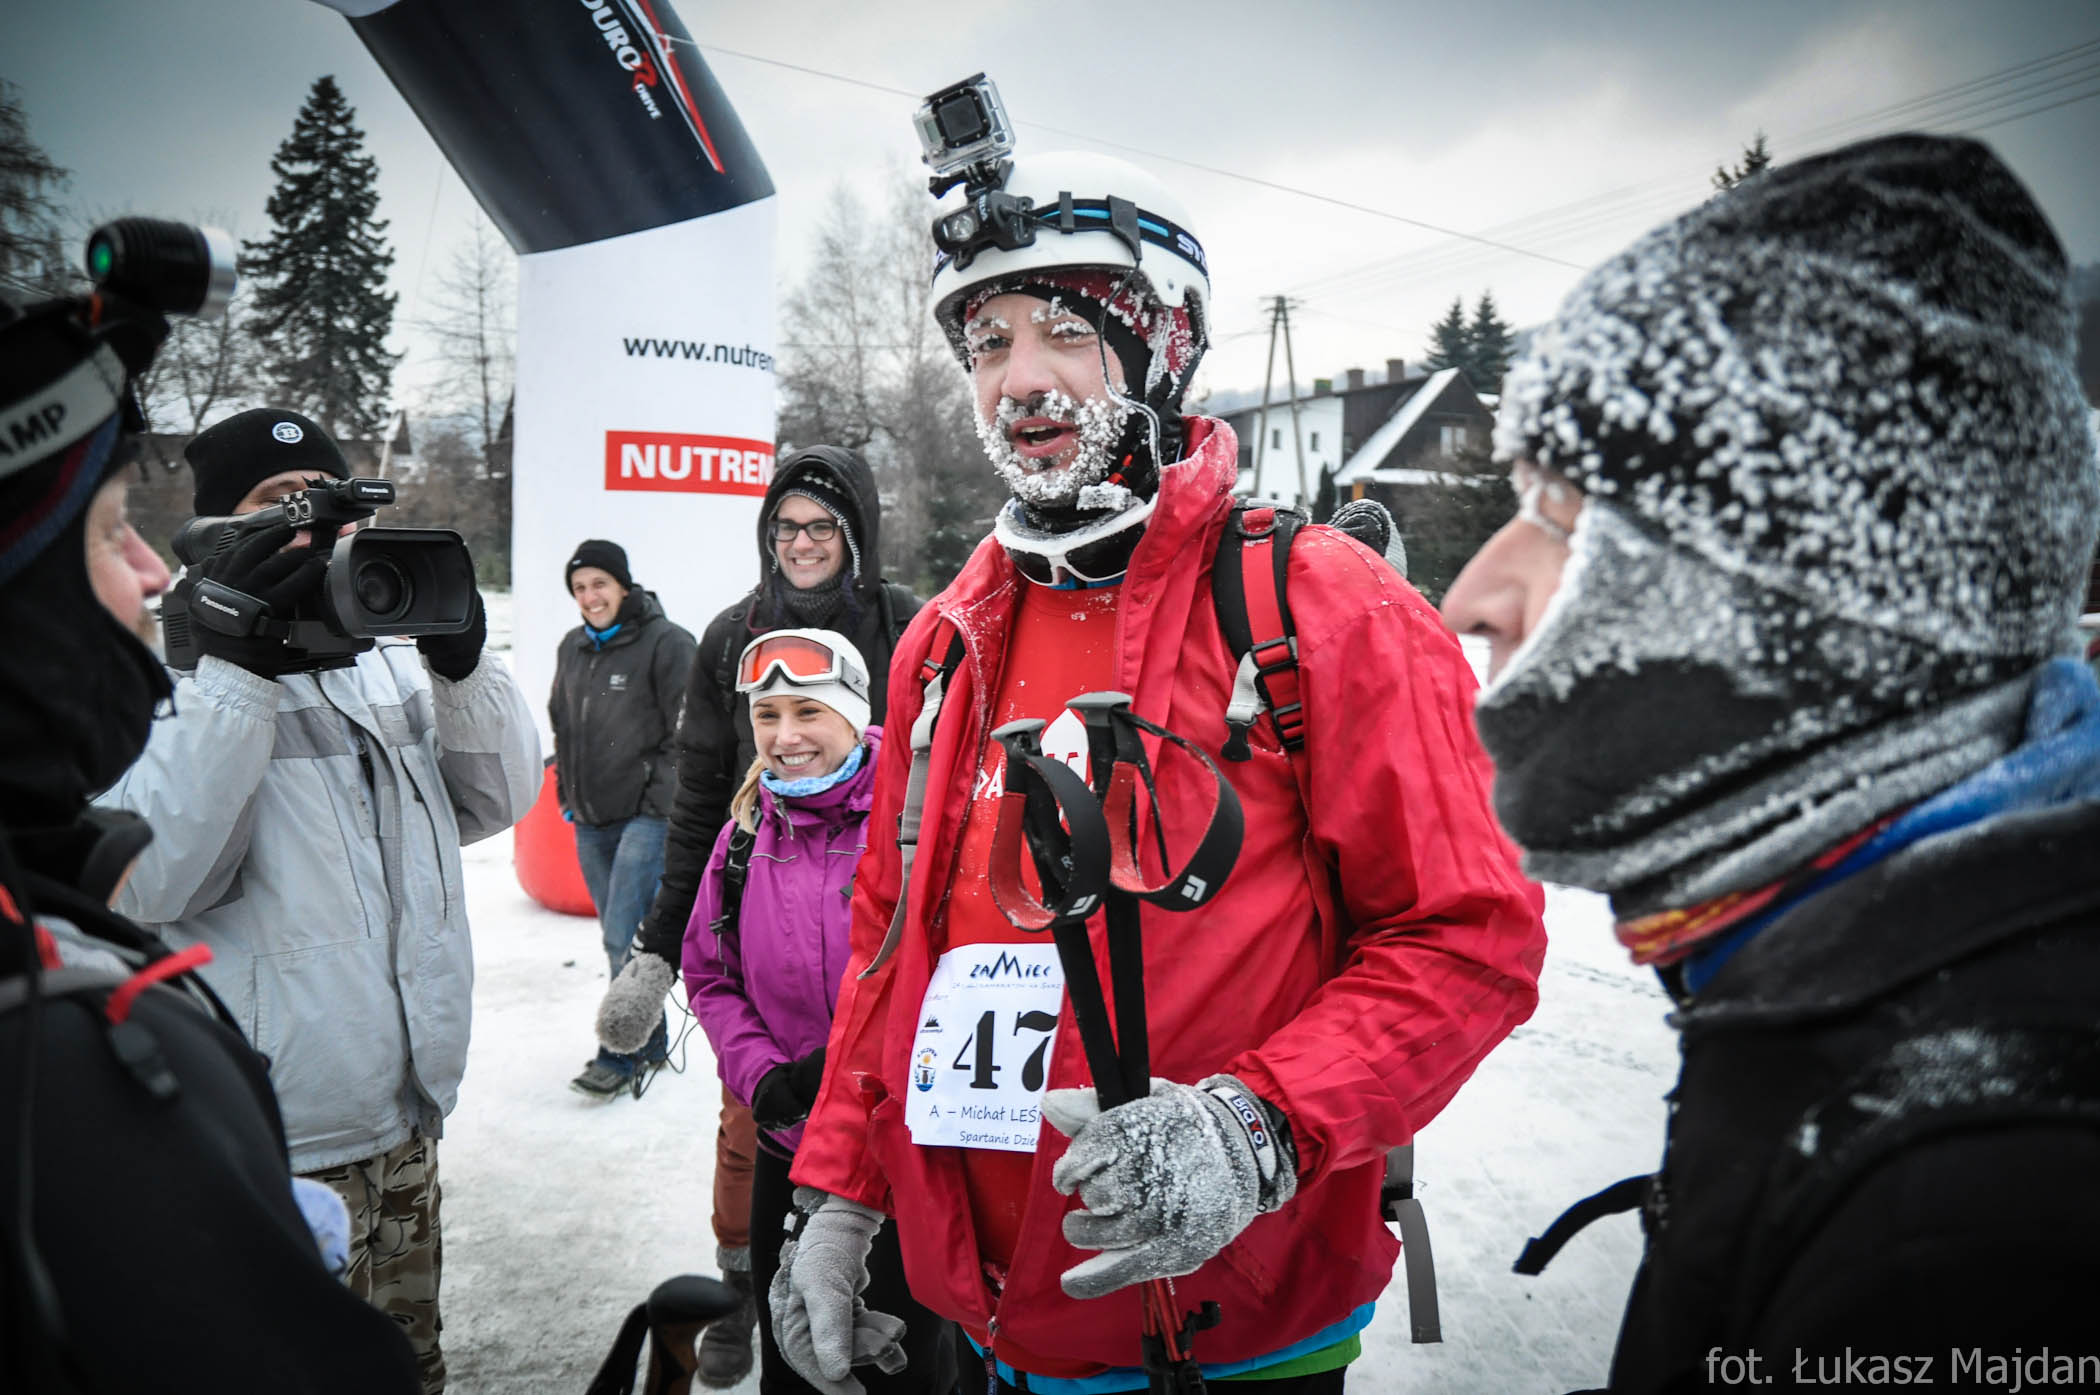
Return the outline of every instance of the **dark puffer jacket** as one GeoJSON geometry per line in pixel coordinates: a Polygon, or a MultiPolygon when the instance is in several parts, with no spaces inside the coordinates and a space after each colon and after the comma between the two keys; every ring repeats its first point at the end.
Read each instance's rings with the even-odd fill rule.
{"type": "Polygon", "coordinates": [[[600,645],[581,624],[562,639],[549,705],[557,759],[558,791],[562,807],[584,825],[601,826],[640,816],[669,817],[677,782],[675,741],[681,704],[696,645],[691,633],[668,619],[653,592],[631,589],[616,615],[617,631],[600,645]]]}
{"type": "Polygon", "coordinates": [[[747,706],[734,689],[734,662],[753,637],[778,628],[830,628],[846,634],[860,651],[870,671],[872,722],[881,724],[886,706],[888,668],[896,639],[922,603],[910,590],[881,578],[880,502],[871,470],[856,452],[833,446],[814,446],[792,453],[779,465],[764,500],[755,534],[761,584],[715,617],[703,634],[689,675],[677,742],[677,790],[668,833],[660,890],[637,939],[637,953],[653,953],[675,966],[680,962],[685,928],[719,830],[727,820],[729,801],[756,755],[747,706]],[[785,610],[778,592],[787,585],[777,574],[767,526],[784,496],[813,473],[829,474],[853,503],[849,524],[859,555],[859,577],[838,588],[835,605],[819,618],[801,618],[785,610]]]}
{"type": "Polygon", "coordinates": [[[1769,1384],[1838,1383],[1846,1354],[1909,1358],[1911,1376],[1966,1389],[1984,1382],[1990,1357],[2039,1352],[2100,1356],[2091,1316],[2100,1294],[2091,1259],[2100,1237],[2100,949],[2100,802],[2011,816],[1918,844],[1801,906],[1746,945],[1679,1016],[1683,1055],[1664,1161],[1643,1209],[1649,1247],[1626,1312],[1609,1388],[1616,1393],[1707,1390],[1709,1354],[1760,1357],[1757,1375],[1769,1384]]]}

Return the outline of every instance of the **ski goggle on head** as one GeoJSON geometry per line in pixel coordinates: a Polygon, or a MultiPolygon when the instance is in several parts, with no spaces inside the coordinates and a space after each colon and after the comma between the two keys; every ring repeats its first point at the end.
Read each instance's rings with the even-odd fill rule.
{"type": "Polygon", "coordinates": [[[838,687],[866,704],[871,689],[864,661],[844,637],[825,630],[781,630],[762,635],[745,648],[737,664],[736,689],[742,695],[784,685],[799,688],[838,687]]]}

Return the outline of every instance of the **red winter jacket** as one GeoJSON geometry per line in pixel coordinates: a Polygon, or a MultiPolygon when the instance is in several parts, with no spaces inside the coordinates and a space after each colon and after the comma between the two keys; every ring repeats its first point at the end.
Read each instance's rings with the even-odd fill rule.
{"type": "MultiPolygon", "coordinates": [[[[1307,736],[1298,773],[1262,720],[1249,763],[1223,763],[1247,814],[1244,847],[1223,891],[1199,913],[1142,912],[1152,1074],[1186,1083],[1229,1071],[1287,1114],[1298,1154],[1299,1193],[1176,1286],[1183,1308],[1215,1298],[1225,1321],[1196,1342],[1205,1363],[1258,1358],[1335,1324],[1386,1288],[1399,1247],[1377,1212],[1384,1157],[1434,1117],[1494,1045],[1532,1013],[1544,950],[1541,898],[1491,814],[1488,765],[1471,726],[1472,672],[1433,609],[1382,560],[1335,530],[1303,528],[1291,553],[1288,598],[1298,636],[1307,736]]],[[[871,838],[853,901],[851,965],[838,1002],[823,1089],[793,1166],[793,1180],[894,1213],[914,1298],[993,1343],[1002,1361],[1044,1374],[1077,1375],[1071,1363],[1140,1364],[1138,1288],[1083,1303],[1063,1295],[1057,1276],[1085,1256],[1062,1240],[1061,1215],[1080,1204],[1049,1185],[1065,1137],[1043,1128],[1011,1273],[997,1296],[982,1273],[957,1150],[913,1144],[903,1118],[916,1013],[942,947],[933,918],[946,893],[1023,577],[988,539],[953,584],[920,612],[898,644],[870,830],[895,830],[910,761],[907,734],[922,705],[922,667],[939,619],[953,622],[967,649],[937,722],[922,835],[902,944],[873,978],[856,979],[885,936],[897,898],[899,859],[892,837],[871,838]]],[[[1190,457],[1164,471],[1157,508],[1123,582],[1116,624],[1116,688],[1134,695],[1134,709],[1217,754],[1235,665],[1216,622],[1209,572],[1231,505],[1238,443],[1222,422],[1190,419],[1190,457]]],[[[1169,847],[1191,849],[1213,794],[1208,779],[1178,752],[1158,772],[1169,847]]],[[[1084,1051],[1067,1006],[1052,1055],[1051,1088],[1090,1084],[1084,1051]]],[[[1099,915],[1091,925],[1103,983],[1110,981],[1099,915]]]]}

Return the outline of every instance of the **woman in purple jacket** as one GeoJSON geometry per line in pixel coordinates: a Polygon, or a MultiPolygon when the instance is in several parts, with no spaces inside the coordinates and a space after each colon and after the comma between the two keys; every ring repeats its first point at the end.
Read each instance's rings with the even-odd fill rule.
{"type": "MultiPolygon", "coordinates": [[[[761,1131],[753,1181],[751,1228],[754,1291],[766,1295],[778,1265],[784,1222],[793,1211],[789,1166],[820,1082],[838,986],[847,964],[852,877],[864,848],[881,727],[870,726],[870,679],[859,651],[843,635],[827,630],[780,630],[761,636],[744,649],[737,666],[737,689],[748,699],[758,755],[731,803],[731,818],[718,837],[684,935],[683,970],[691,1005],[712,1044],[729,1093],[749,1105],[761,1131]]],[[[873,1395],[948,1391],[953,1385],[952,1339],[946,1322],[910,1299],[892,1223],[885,1222],[872,1244],[867,1306],[903,1318],[905,1366],[895,1373],[857,1367],[857,1382],[873,1395]]],[[[780,1356],[770,1314],[760,1301],[762,1393],[815,1391],[780,1356]]]]}

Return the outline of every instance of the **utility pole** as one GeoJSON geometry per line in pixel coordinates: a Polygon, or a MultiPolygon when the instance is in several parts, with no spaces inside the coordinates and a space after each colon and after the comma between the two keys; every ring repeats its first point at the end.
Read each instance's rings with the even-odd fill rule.
{"type": "Polygon", "coordinates": [[[1254,459],[1253,477],[1250,486],[1250,497],[1262,497],[1262,469],[1268,444],[1267,412],[1269,407],[1275,355],[1279,325],[1278,312],[1283,302],[1283,297],[1275,297],[1271,310],[1270,334],[1261,405],[1257,423],[1257,437],[1254,459]]]}
{"type": "Polygon", "coordinates": [[[1297,471],[1297,506],[1305,509],[1310,503],[1303,438],[1299,415],[1299,402],[1295,391],[1296,381],[1287,300],[1279,295],[1275,302],[1275,311],[1281,325],[1290,389],[1290,406],[1297,471]]]}
{"type": "Polygon", "coordinates": [[[1249,487],[1252,497],[1263,497],[1262,478],[1268,439],[1267,413],[1270,405],[1276,347],[1280,336],[1284,349],[1288,379],[1287,392],[1292,423],[1297,480],[1297,502],[1302,507],[1310,500],[1296,386],[1295,370],[1286,297],[1279,295],[1272,298],[1270,336],[1260,412],[1258,418],[1253,478],[1249,487]]]}

